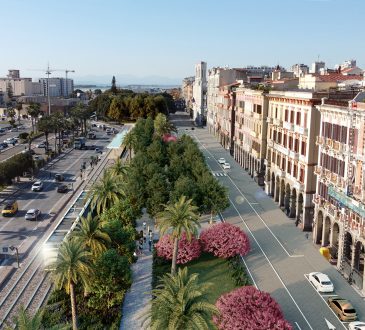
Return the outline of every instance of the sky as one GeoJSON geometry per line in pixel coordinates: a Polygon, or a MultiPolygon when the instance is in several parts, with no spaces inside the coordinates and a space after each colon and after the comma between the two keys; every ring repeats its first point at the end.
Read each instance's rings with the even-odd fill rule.
{"type": "Polygon", "coordinates": [[[65,69],[76,70],[68,75],[79,82],[109,83],[114,74],[119,84],[136,83],[180,84],[183,78],[194,75],[194,65],[201,60],[207,62],[208,68],[219,66],[242,67],[249,65],[280,65],[287,68],[296,63],[310,64],[319,58],[330,68],[348,59],[356,59],[359,67],[365,69],[365,45],[364,38],[365,0],[199,0],[41,0],[0,0],[2,35],[0,39],[0,76],[6,76],[8,69],[19,69],[22,77],[45,77],[44,71],[49,63],[51,70],[57,70],[51,76],[65,76],[65,69]]]}

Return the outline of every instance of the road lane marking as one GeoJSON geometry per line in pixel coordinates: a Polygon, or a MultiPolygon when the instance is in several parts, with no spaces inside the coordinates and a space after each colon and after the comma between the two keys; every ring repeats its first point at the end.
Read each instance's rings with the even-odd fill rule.
{"type": "Polygon", "coordinates": [[[310,329],[314,330],[307,319],[304,314],[299,307],[294,298],[291,294],[289,290],[271,262],[259,243],[250,229],[242,217],[240,213],[231,199],[229,199],[231,204],[236,211],[238,215],[249,232],[255,242],[259,248],[272,269],[276,275],[280,282],[298,310],[309,327],[310,329]]]}
{"type": "MultiPolygon", "coordinates": [[[[304,257],[304,255],[291,255],[286,249],[269,227],[256,210],[253,205],[242,192],[229,175],[227,176],[233,185],[234,185],[241,195],[247,202],[250,207],[256,215],[261,221],[275,239],[279,244],[288,256],[293,258],[304,257]]],[[[197,135],[194,135],[199,143],[203,146],[203,147],[214,159],[217,163],[219,163],[218,162],[211,152],[201,143],[200,139],[195,136],[197,135]]]]}
{"type": "Polygon", "coordinates": [[[297,322],[294,322],[298,329],[301,330],[301,328],[297,322]]]}

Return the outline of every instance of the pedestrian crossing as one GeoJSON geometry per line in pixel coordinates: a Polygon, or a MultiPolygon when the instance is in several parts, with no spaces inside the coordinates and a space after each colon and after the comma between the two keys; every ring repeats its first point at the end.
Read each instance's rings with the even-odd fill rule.
{"type": "Polygon", "coordinates": [[[227,176],[227,173],[223,172],[214,172],[212,171],[213,176],[217,177],[222,176],[227,176]]]}

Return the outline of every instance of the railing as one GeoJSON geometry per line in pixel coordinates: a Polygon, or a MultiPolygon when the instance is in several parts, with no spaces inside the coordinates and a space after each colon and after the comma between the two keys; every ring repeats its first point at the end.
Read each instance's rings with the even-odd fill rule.
{"type": "Polygon", "coordinates": [[[281,119],[275,118],[273,120],[273,124],[276,125],[281,126],[283,122],[281,119]]]}
{"type": "Polygon", "coordinates": [[[268,124],[272,124],[273,122],[273,118],[272,117],[268,117],[267,116],[266,121],[268,124]]]}
{"type": "Polygon", "coordinates": [[[321,136],[317,136],[316,139],[316,144],[319,145],[323,145],[325,140],[325,138],[321,136]]]}

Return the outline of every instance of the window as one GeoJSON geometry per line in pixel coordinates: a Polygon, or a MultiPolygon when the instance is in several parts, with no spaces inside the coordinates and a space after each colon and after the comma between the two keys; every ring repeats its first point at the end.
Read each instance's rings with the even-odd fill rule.
{"type": "Polygon", "coordinates": [[[301,125],[301,113],[299,112],[297,112],[296,117],[296,125],[301,125]]]}
{"type": "Polygon", "coordinates": [[[289,112],[289,110],[287,109],[285,109],[285,121],[288,122],[289,112]]]}
{"type": "Polygon", "coordinates": [[[295,139],[294,146],[294,150],[297,154],[299,151],[299,139],[295,139]]]}
{"type": "Polygon", "coordinates": [[[290,123],[294,124],[294,118],[295,112],[293,111],[291,111],[290,116],[290,123]]]}
{"type": "Polygon", "coordinates": [[[291,170],[292,164],[290,160],[288,160],[287,172],[290,174],[291,174],[292,168],[291,170]]]}
{"type": "Polygon", "coordinates": [[[263,113],[262,112],[262,105],[257,105],[256,113],[257,112],[259,114],[263,113]]]}
{"type": "Polygon", "coordinates": [[[300,173],[299,180],[301,183],[305,183],[304,182],[305,171],[303,167],[300,168],[300,173]]]}
{"type": "Polygon", "coordinates": [[[293,137],[291,136],[289,136],[289,142],[288,149],[291,150],[292,149],[293,141],[293,137]]]}
{"type": "Polygon", "coordinates": [[[283,146],[286,147],[287,147],[287,134],[284,133],[283,136],[283,146]]]}
{"type": "Polygon", "coordinates": [[[285,171],[286,167],[286,160],[283,156],[281,164],[281,170],[285,171]]]}
{"type": "Polygon", "coordinates": [[[305,156],[306,154],[306,142],[304,141],[302,141],[301,146],[301,155],[305,156]]]}
{"type": "Polygon", "coordinates": [[[298,170],[298,164],[296,163],[294,163],[293,172],[293,177],[296,178],[297,178],[298,170]]]}

